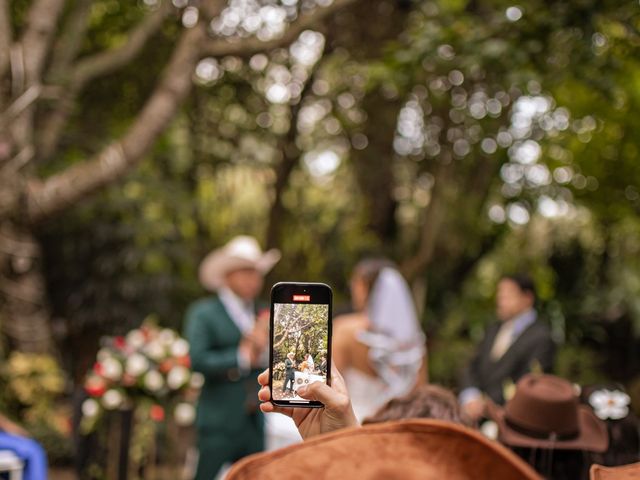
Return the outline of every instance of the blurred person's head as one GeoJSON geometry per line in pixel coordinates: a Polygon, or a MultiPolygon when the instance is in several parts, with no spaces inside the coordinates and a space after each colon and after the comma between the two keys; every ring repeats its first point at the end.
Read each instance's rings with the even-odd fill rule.
{"type": "Polygon", "coordinates": [[[215,291],[225,286],[245,301],[251,301],[257,297],[263,287],[263,278],[274,266],[279,260],[281,256],[279,251],[275,249],[263,252],[256,239],[249,236],[236,236],[222,247],[215,250],[208,254],[200,264],[199,273],[200,282],[206,290],[215,291]]]}
{"type": "Polygon", "coordinates": [[[428,418],[468,425],[467,421],[463,416],[456,396],[449,390],[436,385],[420,385],[411,393],[403,397],[392,399],[372,416],[364,420],[363,424],[378,423],[388,421],[415,418],[428,418]]]}
{"type": "Polygon", "coordinates": [[[510,320],[532,308],[535,304],[537,296],[534,283],[529,276],[521,274],[503,276],[498,284],[496,292],[496,313],[499,319],[503,321],[510,320]]]}
{"type": "Polygon", "coordinates": [[[554,479],[567,478],[576,479],[587,478],[589,468],[593,460],[592,454],[606,452],[608,445],[608,436],[606,426],[593,412],[589,407],[580,404],[576,387],[568,381],[554,375],[527,374],[518,381],[514,395],[503,408],[491,403],[488,406],[489,416],[498,425],[498,440],[510,448],[545,477],[554,479]]]}
{"type": "Polygon", "coordinates": [[[352,302],[352,307],[357,311],[365,311],[369,295],[381,271],[385,268],[394,266],[393,262],[383,258],[369,258],[360,261],[355,267],[353,271],[350,283],[350,287],[352,302]]]}
{"type": "Polygon", "coordinates": [[[243,268],[226,273],[224,282],[227,287],[234,292],[237,296],[246,301],[250,301],[256,298],[259,294],[263,286],[263,275],[257,270],[253,268],[243,268]]]}
{"type": "Polygon", "coordinates": [[[293,352],[289,352],[287,355],[287,358],[292,359],[296,356],[294,354],[293,352]]]}
{"type": "Polygon", "coordinates": [[[606,466],[615,466],[628,464],[640,461],[640,420],[631,409],[631,399],[622,386],[615,384],[590,385],[581,389],[581,401],[592,408],[597,416],[606,423],[609,436],[609,447],[605,452],[595,455],[594,459],[599,464],[606,466]]]}

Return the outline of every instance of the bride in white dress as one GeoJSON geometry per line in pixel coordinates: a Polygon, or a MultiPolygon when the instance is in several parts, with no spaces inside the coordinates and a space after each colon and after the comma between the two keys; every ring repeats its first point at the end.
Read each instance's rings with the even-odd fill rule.
{"type": "MultiPolygon", "coordinates": [[[[407,394],[417,385],[426,381],[426,358],[425,337],[419,324],[414,304],[407,283],[390,261],[374,259],[362,261],[355,267],[351,282],[352,301],[355,313],[335,317],[333,325],[332,352],[332,362],[342,374],[348,388],[355,413],[360,422],[374,413],[390,399],[407,394]]],[[[265,414],[266,448],[271,450],[302,441],[292,419],[278,413],[265,414]]]]}
{"type": "Polygon", "coordinates": [[[334,320],[332,350],[332,361],[344,377],[356,415],[360,422],[374,413],[390,399],[405,395],[419,384],[426,382],[426,340],[419,323],[414,303],[407,283],[391,262],[379,258],[361,261],[354,270],[351,282],[352,302],[356,312],[338,317],[334,320]]]}

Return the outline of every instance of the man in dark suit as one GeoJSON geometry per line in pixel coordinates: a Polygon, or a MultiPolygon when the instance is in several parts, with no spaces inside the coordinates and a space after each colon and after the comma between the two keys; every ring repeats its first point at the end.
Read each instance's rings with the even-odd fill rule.
{"type": "Polygon", "coordinates": [[[319,369],[319,370],[322,375],[326,375],[327,373],[327,361],[325,356],[323,355],[321,358],[321,363],[319,369]]]}
{"type": "Polygon", "coordinates": [[[285,360],[285,380],[282,391],[286,393],[287,387],[292,394],[295,382],[295,368],[294,353],[289,351],[285,360]]]}
{"type": "Polygon", "coordinates": [[[496,296],[496,313],[499,321],[488,329],[464,375],[460,400],[464,412],[471,420],[477,420],[484,416],[487,398],[498,404],[505,404],[505,390],[534,368],[547,372],[552,371],[555,355],[555,346],[552,340],[549,328],[539,319],[535,309],[536,293],[533,281],[526,275],[503,276],[498,285],[496,296]]]}
{"type": "Polygon", "coordinates": [[[262,288],[264,276],[280,258],[279,252],[272,250],[263,254],[256,240],[251,237],[241,236],[235,238],[222,248],[211,252],[200,265],[200,281],[206,289],[218,293],[199,300],[190,306],[186,315],[185,335],[190,343],[190,355],[193,370],[204,375],[205,381],[198,403],[196,421],[199,457],[195,480],[212,480],[225,463],[232,463],[244,456],[264,450],[263,418],[255,400],[257,389],[255,377],[262,366],[264,353],[268,343],[268,316],[256,318],[255,300],[262,288]]]}

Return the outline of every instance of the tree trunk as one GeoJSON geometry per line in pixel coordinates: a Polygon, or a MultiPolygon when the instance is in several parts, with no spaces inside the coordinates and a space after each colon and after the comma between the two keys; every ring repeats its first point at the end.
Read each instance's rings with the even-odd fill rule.
{"type": "MultiPolygon", "coordinates": [[[[361,133],[367,137],[368,144],[363,150],[353,149],[350,155],[357,183],[365,198],[369,229],[386,245],[390,244],[395,237],[397,228],[395,214],[397,205],[393,191],[395,186],[394,171],[394,155],[393,142],[398,118],[403,102],[399,95],[384,95],[379,86],[368,91],[361,102],[361,107],[367,114],[367,120],[361,133]]],[[[330,25],[328,36],[333,48],[344,47],[356,61],[367,61],[373,58],[380,58],[385,46],[402,32],[411,11],[411,3],[395,0],[375,0],[367,2],[359,2],[346,9],[334,24],[330,25]]]]}
{"type": "Polygon", "coordinates": [[[92,79],[102,77],[128,64],[140,53],[150,37],[160,29],[168,12],[174,9],[169,4],[149,15],[127,34],[128,41],[123,45],[74,61],[86,29],[88,3],[80,0],[61,34],[59,24],[66,4],[65,0],[36,0],[31,3],[20,39],[13,39],[7,0],[0,1],[0,134],[0,326],[9,339],[10,346],[22,351],[45,352],[53,349],[45,284],[42,269],[42,252],[33,234],[36,225],[48,220],[122,178],[142,160],[171,122],[192,89],[192,75],[199,60],[205,55],[250,54],[287,45],[302,32],[355,0],[337,0],[330,6],[301,14],[289,27],[283,36],[264,42],[257,38],[247,38],[232,42],[225,38],[209,38],[207,29],[211,18],[217,17],[227,4],[225,0],[204,1],[200,11],[206,12],[193,28],[183,30],[156,86],[143,107],[120,138],[103,142],[105,147],[91,157],[45,178],[38,176],[32,161],[59,153],[58,141],[68,119],[68,109],[82,89],[92,79]],[[45,133],[34,125],[38,113],[50,87],[56,87],[64,93],[59,112],[54,111],[45,133]],[[57,73],[70,71],[73,82],[56,84],[57,73]],[[62,50],[52,53],[58,36],[62,50]]]}
{"type": "Polygon", "coordinates": [[[368,118],[363,132],[369,141],[366,148],[362,150],[353,150],[351,154],[356,180],[360,189],[365,197],[368,214],[368,226],[384,244],[390,245],[396,237],[397,225],[395,216],[397,205],[393,192],[395,184],[394,171],[394,153],[393,144],[398,116],[403,102],[399,99],[385,99],[378,89],[366,95],[362,103],[362,108],[367,112],[368,118]]]}
{"type": "Polygon", "coordinates": [[[12,220],[5,220],[0,226],[0,299],[2,311],[1,327],[8,339],[10,348],[18,348],[22,351],[38,353],[53,351],[52,337],[49,320],[49,309],[42,267],[42,252],[37,240],[30,229],[12,220]]]}

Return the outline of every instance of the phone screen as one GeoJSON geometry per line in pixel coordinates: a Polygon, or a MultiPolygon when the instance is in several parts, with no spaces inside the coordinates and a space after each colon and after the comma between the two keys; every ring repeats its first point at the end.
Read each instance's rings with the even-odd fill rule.
{"type": "Polygon", "coordinates": [[[297,392],[300,387],[316,382],[330,383],[331,288],[324,284],[280,283],[273,286],[271,298],[270,374],[272,402],[278,405],[309,407],[322,407],[321,402],[307,400],[299,396],[297,392]]]}

